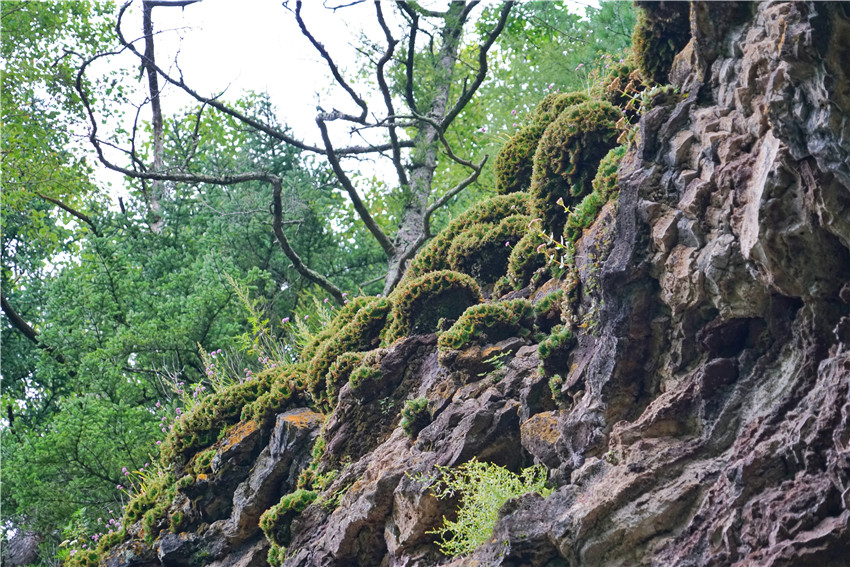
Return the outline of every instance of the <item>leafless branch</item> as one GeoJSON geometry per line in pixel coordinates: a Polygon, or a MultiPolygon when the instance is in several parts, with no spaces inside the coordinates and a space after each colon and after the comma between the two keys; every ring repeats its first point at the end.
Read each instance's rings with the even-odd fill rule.
{"type": "Polygon", "coordinates": [[[478,59],[479,66],[477,75],[469,87],[464,86],[463,92],[452,108],[445,116],[442,121],[440,130],[445,131],[462,110],[469,102],[485,78],[488,70],[487,57],[488,52],[491,47],[504,28],[509,14],[515,2],[508,1],[503,4],[498,22],[488,35],[486,39],[480,47],[478,59]]]}
{"type": "Polygon", "coordinates": [[[413,89],[413,74],[415,47],[416,37],[419,24],[419,17],[407,2],[397,2],[397,6],[410,17],[410,29],[405,67],[406,74],[405,91],[405,100],[411,112],[419,113],[415,100],[413,89]]]}
{"type": "Polygon", "coordinates": [[[337,154],[333,148],[324,118],[321,116],[316,119],[326,149],[326,153],[329,162],[337,178],[348,194],[357,213],[368,229],[388,256],[392,256],[396,249],[384,232],[377,224],[360,197],[350,179],[342,168],[337,154]]]}
{"type": "Polygon", "coordinates": [[[386,81],[384,67],[391,59],[398,41],[394,39],[384,17],[380,1],[376,1],[375,5],[377,17],[385,36],[387,44],[387,49],[378,63],[376,71],[378,84],[389,116],[388,121],[388,131],[392,145],[392,159],[401,187],[409,186],[408,178],[402,163],[401,152],[394,119],[392,117],[395,113],[392,101],[392,96],[386,81]]]}
{"type": "Polygon", "coordinates": [[[352,121],[363,123],[368,115],[368,108],[365,101],[360,97],[356,93],[341,75],[336,64],[322,44],[317,41],[307,28],[301,14],[302,0],[297,0],[296,5],[295,16],[302,33],[311,43],[316,49],[327,63],[336,81],[349,95],[356,104],[361,108],[361,115],[352,121]]]}
{"type": "Polygon", "coordinates": [[[41,198],[56,205],[70,214],[79,220],[87,224],[92,230],[96,236],[100,237],[101,234],[98,228],[89,216],[76,210],[63,202],[59,200],[45,195],[39,192],[34,193],[41,198]]]}

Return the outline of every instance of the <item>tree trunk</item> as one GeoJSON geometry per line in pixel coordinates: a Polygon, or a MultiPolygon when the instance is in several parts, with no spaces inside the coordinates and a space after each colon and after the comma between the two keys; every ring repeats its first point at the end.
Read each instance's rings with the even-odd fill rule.
{"type": "MultiPolygon", "coordinates": [[[[426,231],[425,218],[431,196],[434,173],[436,169],[440,146],[438,128],[434,124],[422,122],[415,138],[410,175],[409,197],[403,209],[399,226],[394,242],[395,252],[388,260],[388,273],[385,281],[384,294],[389,293],[403,276],[406,266],[402,265],[409,256],[411,248],[421,244],[421,237],[426,231]]],[[[441,36],[443,41],[438,56],[433,100],[426,115],[438,124],[445,119],[463,27],[466,20],[465,2],[452,2],[445,16],[441,36]]]]}

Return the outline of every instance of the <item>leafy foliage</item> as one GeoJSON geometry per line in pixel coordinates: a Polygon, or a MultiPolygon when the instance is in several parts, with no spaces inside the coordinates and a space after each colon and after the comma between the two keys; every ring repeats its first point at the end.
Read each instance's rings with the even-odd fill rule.
{"type": "Polygon", "coordinates": [[[499,509],[510,499],[532,492],[547,496],[552,492],[546,486],[547,472],[545,466],[539,465],[522,470],[519,475],[492,463],[480,462],[473,458],[455,469],[437,466],[442,476],[431,489],[438,498],[445,499],[459,494],[461,501],[456,520],[443,519],[443,525],[431,532],[441,537],[438,545],[443,553],[452,557],[467,555],[490,538],[498,516],[499,509]]]}

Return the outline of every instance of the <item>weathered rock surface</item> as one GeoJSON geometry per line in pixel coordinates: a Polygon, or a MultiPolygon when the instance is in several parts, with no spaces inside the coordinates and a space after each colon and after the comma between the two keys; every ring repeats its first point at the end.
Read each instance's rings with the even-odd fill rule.
{"type": "MultiPolygon", "coordinates": [[[[850,564],[850,78],[850,10],[847,3],[782,2],[751,4],[712,2],[691,5],[692,40],[676,58],[669,78],[681,89],[642,116],[639,140],[621,165],[617,206],[607,206],[576,247],[580,331],[561,373],[563,386],[557,403],[540,372],[536,347],[517,340],[451,355],[449,364],[439,364],[435,335],[408,337],[380,354],[380,379],[355,392],[345,385],[322,433],[327,445],[323,464],[338,473],[316,502],[293,520],[285,566],[629,566],[801,565],[841,566],[850,564]],[[474,458],[518,469],[539,461],[549,469],[556,489],[547,499],[532,493],[506,503],[491,539],[465,559],[443,557],[430,533],[458,503],[435,498],[421,476],[474,458]],[[410,439],[398,425],[404,401],[426,396],[431,422],[410,439]],[[496,368],[481,367],[485,348],[506,353],[496,368]]],[[[270,439],[248,434],[235,443],[224,442],[212,465],[218,476],[202,499],[187,487],[188,532],[162,535],[150,550],[129,542],[113,550],[109,565],[173,565],[264,566],[267,544],[256,524],[260,514],[293,488],[298,472],[305,466],[322,417],[302,409],[280,415],[270,439]]]]}

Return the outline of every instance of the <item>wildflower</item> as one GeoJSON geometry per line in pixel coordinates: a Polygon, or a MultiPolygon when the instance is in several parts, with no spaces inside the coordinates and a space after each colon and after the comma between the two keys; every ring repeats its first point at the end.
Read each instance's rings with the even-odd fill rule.
{"type": "Polygon", "coordinates": [[[161,429],[163,433],[166,433],[167,431],[165,427],[162,427],[161,429]]]}
{"type": "Polygon", "coordinates": [[[619,59],[619,63],[623,63],[625,61],[622,59],[623,58],[619,59]]]}
{"type": "Polygon", "coordinates": [[[348,295],[347,292],[343,292],[342,295],[342,297],[346,297],[348,295]]]}
{"type": "Polygon", "coordinates": [[[123,486],[121,484],[117,484],[116,488],[119,490],[123,490],[123,486]]]}
{"type": "Polygon", "coordinates": [[[161,445],[162,441],[161,443],[161,440],[157,440],[156,443],[157,446],[161,445]]]}
{"type": "Polygon", "coordinates": [[[159,401],[158,400],[155,404],[156,409],[157,408],[160,408],[161,405],[159,401]]]}
{"type": "Polygon", "coordinates": [[[282,321],[282,324],[284,324],[288,323],[290,319],[289,317],[285,317],[282,321]]]}
{"type": "Polygon", "coordinates": [[[324,303],[328,303],[329,299],[327,298],[325,298],[323,302],[324,303]]]}
{"type": "Polygon", "coordinates": [[[506,247],[509,247],[510,246],[510,242],[508,241],[506,241],[505,244],[506,247]]]}
{"type": "Polygon", "coordinates": [[[97,520],[97,523],[102,523],[102,519],[100,516],[97,520]]]}
{"type": "Polygon", "coordinates": [[[129,472],[125,470],[124,473],[124,475],[125,477],[129,475],[129,472]]]}
{"type": "Polygon", "coordinates": [[[348,302],[350,301],[346,300],[345,299],[344,304],[348,304],[348,302]]]}
{"type": "Polygon", "coordinates": [[[577,71],[584,66],[583,63],[579,63],[575,69],[577,71]]]}
{"type": "Polygon", "coordinates": [[[116,519],[112,518],[109,521],[110,526],[115,524],[115,520],[116,519]]]}
{"type": "Polygon", "coordinates": [[[122,467],[122,472],[126,474],[128,471],[127,467],[122,467]]]}
{"type": "Polygon", "coordinates": [[[305,322],[307,319],[308,321],[309,315],[305,315],[304,318],[305,322]]]}
{"type": "Polygon", "coordinates": [[[512,109],[511,111],[511,115],[514,116],[518,115],[517,114],[517,110],[516,109],[512,109]]]}
{"type": "Polygon", "coordinates": [[[481,133],[486,133],[487,130],[486,127],[481,127],[480,130],[481,133]]]}
{"type": "Polygon", "coordinates": [[[177,407],[176,409],[175,407],[175,411],[177,415],[180,415],[182,412],[181,408],[177,407]]]}
{"type": "Polygon", "coordinates": [[[513,123],[513,127],[517,127],[517,123],[513,123]]]}
{"type": "Polygon", "coordinates": [[[97,542],[99,538],[99,534],[95,534],[91,536],[91,539],[96,542],[97,542]]]}
{"type": "Polygon", "coordinates": [[[549,91],[550,90],[554,89],[555,85],[554,83],[550,83],[548,86],[549,91]]]}
{"type": "Polygon", "coordinates": [[[610,68],[610,64],[606,64],[605,67],[605,69],[609,69],[610,68]]]}

